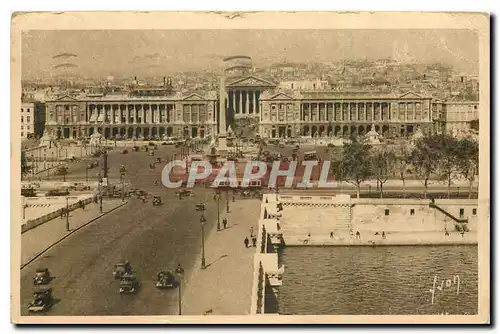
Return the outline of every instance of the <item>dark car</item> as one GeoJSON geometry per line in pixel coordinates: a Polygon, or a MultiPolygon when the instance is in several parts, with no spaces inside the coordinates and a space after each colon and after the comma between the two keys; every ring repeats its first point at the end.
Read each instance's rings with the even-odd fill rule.
{"type": "Polygon", "coordinates": [[[118,263],[117,265],[116,263],[113,272],[113,277],[116,279],[120,279],[124,276],[126,272],[125,263],[118,263]]]}
{"type": "Polygon", "coordinates": [[[123,274],[120,284],[119,292],[123,294],[128,294],[137,293],[137,292],[139,288],[139,283],[135,275],[133,274],[125,274],[124,276],[123,274]]]}
{"type": "Polygon", "coordinates": [[[51,277],[49,270],[46,268],[40,268],[38,269],[37,269],[34,277],[33,278],[33,284],[36,285],[42,285],[50,283],[51,277]]]}
{"type": "Polygon", "coordinates": [[[127,154],[128,152],[128,150],[124,149],[124,151],[123,149],[121,153],[123,154],[127,154]]]}
{"type": "Polygon", "coordinates": [[[198,204],[196,206],[196,211],[205,211],[205,205],[202,203],[198,204]]]}
{"type": "Polygon", "coordinates": [[[161,197],[157,196],[156,196],[154,197],[153,198],[153,202],[152,200],[153,206],[160,206],[162,204],[162,200],[161,197]]]}
{"type": "Polygon", "coordinates": [[[166,289],[173,288],[175,287],[177,283],[175,277],[171,272],[167,271],[162,271],[158,273],[157,280],[155,287],[159,289],[166,289]]]}
{"type": "Polygon", "coordinates": [[[48,197],[59,196],[65,196],[69,195],[69,191],[67,190],[50,190],[44,195],[48,197]]]}
{"type": "Polygon", "coordinates": [[[46,288],[48,289],[38,289],[40,290],[34,292],[33,294],[33,298],[32,302],[28,304],[28,311],[31,312],[41,312],[45,311],[53,305],[52,289],[50,288],[46,288]]]}

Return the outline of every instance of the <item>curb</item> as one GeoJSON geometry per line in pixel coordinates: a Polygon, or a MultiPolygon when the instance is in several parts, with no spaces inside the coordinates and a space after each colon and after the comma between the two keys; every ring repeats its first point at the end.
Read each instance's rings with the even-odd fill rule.
{"type": "Polygon", "coordinates": [[[122,207],[123,206],[129,202],[127,201],[119,205],[108,211],[101,214],[95,218],[92,219],[86,223],[71,231],[67,234],[50,245],[38,253],[31,259],[24,264],[23,263],[20,267],[20,271],[21,270],[25,267],[33,262],[53,247],[55,246],[67,238],[81,229],[94,222],[107,214],[112,212],[122,207]]]}

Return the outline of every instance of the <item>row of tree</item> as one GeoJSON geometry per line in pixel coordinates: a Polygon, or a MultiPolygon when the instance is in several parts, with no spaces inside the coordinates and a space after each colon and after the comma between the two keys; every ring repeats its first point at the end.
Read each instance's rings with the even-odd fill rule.
{"type": "Polygon", "coordinates": [[[404,187],[408,171],[412,170],[415,177],[422,182],[424,189],[424,196],[427,197],[428,185],[430,180],[435,179],[446,183],[448,195],[450,197],[452,181],[459,178],[467,179],[469,183],[469,198],[471,198],[473,184],[478,173],[479,165],[479,146],[477,141],[471,138],[463,138],[459,139],[448,135],[429,135],[421,138],[410,144],[408,143],[391,147],[387,146],[380,146],[376,147],[354,138],[343,146],[341,154],[334,157],[331,171],[337,180],[351,183],[357,187],[357,195],[359,199],[360,188],[363,181],[376,179],[381,198],[383,195],[383,185],[397,174],[402,181],[404,187]]]}

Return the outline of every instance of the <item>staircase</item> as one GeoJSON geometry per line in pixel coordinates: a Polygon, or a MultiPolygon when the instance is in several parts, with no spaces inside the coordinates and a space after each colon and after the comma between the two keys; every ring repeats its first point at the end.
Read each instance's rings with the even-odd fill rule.
{"type": "Polygon", "coordinates": [[[440,207],[435,204],[436,203],[431,202],[429,205],[430,208],[432,208],[436,209],[454,221],[458,223],[468,223],[468,219],[461,219],[456,217],[447,211],[440,207]]]}
{"type": "Polygon", "coordinates": [[[344,231],[349,232],[351,225],[351,206],[336,206],[332,208],[334,211],[332,215],[331,220],[328,225],[332,231],[344,231]]]}

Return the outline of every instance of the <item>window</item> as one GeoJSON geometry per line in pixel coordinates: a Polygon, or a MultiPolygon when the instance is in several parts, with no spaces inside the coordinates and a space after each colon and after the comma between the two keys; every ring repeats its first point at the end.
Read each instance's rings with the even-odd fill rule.
{"type": "Polygon", "coordinates": [[[24,123],[24,118],[25,117],[21,116],[21,123],[24,123]]]}
{"type": "Polygon", "coordinates": [[[31,128],[28,124],[27,129],[28,130],[32,129],[31,128]]]}
{"type": "Polygon", "coordinates": [[[271,110],[276,110],[276,105],[272,104],[271,106],[271,110]]]}
{"type": "Polygon", "coordinates": [[[30,111],[30,108],[27,108],[27,113],[31,112],[30,111]]]}
{"type": "Polygon", "coordinates": [[[385,216],[388,216],[389,214],[389,209],[385,209],[385,216]]]}
{"type": "Polygon", "coordinates": [[[21,124],[21,130],[25,129],[24,128],[23,124],[22,126],[21,124]]]}
{"type": "Polygon", "coordinates": [[[460,211],[460,218],[463,218],[464,214],[464,209],[462,208],[461,207],[459,213],[460,211]]]}
{"type": "Polygon", "coordinates": [[[477,110],[477,106],[474,106],[474,109],[477,110]]]}
{"type": "Polygon", "coordinates": [[[25,109],[21,108],[21,112],[24,112],[24,110],[25,109]]]}
{"type": "Polygon", "coordinates": [[[27,121],[29,124],[30,120],[30,116],[27,116],[27,121]]]}
{"type": "Polygon", "coordinates": [[[472,215],[475,216],[476,216],[477,212],[477,210],[478,209],[474,208],[472,210],[472,215]]]}
{"type": "Polygon", "coordinates": [[[21,131],[21,137],[25,136],[24,135],[23,131],[22,133],[21,131]]]}
{"type": "Polygon", "coordinates": [[[415,213],[415,209],[411,209],[410,211],[410,215],[413,216],[415,213]]]}

